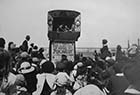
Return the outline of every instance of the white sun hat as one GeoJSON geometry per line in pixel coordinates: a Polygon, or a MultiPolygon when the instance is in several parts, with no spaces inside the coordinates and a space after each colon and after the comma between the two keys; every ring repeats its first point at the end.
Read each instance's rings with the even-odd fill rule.
{"type": "Polygon", "coordinates": [[[83,65],[83,63],[82,62],[78,62],[77,65],[78,67],[82,67],[83,65]]]}
{"type": "Polygon", "coordinates": [[[36,69],[28,62],[23,62],[20,67],[18,71],[20,73],[24,74],[29,73],[34,71],[36,69]]]}

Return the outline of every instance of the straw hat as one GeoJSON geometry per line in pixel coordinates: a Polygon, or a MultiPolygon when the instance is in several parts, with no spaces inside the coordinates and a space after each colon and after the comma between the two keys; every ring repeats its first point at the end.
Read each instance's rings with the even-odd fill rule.
{"type": "Polygon", "coordinates": [[[77,65],[78,67],[82,67],[83,65],[83,63],[82,62],[78,62],[77,65]]]}
{"type": "Polygon", "coordinates": [[[29,57],[29,54],[26,52],[22,52],[20,55],[20,57],[24,58],[29,57]]]}
{"type": "Polygon", "coordinates": [[[33,57],[32,59],[33,63],[34,61],[35,63],[40,61],[37,57],[33,57]]]}
{"type": "Polygon", "coordinates": [[[18,71],[20,73],[24,74],[32,72],[36,69],[32,66],[31,65],[29,62],[24,62],[22,63],[21,64],[21,65],[18,71]]]}

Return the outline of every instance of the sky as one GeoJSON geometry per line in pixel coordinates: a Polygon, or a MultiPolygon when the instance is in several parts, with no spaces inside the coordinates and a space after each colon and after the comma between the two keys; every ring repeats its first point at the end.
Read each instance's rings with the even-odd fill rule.
{"type": "Polygon", "coordinates": [[[47,35],[48,30],[47,23],[47,12],[50,10],[60,9],[71,10],[75,10],[81,12],[81,35],[79,39],[76,43],[77,48],[78,47],[101,47],[102,45],[101,43],[102,39],[107,39],[109,47],[115,47],[119,44],[123,47],[127,47],[127,41],[130,40],[130,43],[137,43],[137,39],[140,38],[140,0],[0,0],[0,37],[4,37],[5,38],[7,43],[10,41],[14,41],[17,45],[20,45],[28,33],[31,37],[30,43],[34,43],[40,46],[41,47],[48,47],[49,45],[49,41],[47,35]]]}

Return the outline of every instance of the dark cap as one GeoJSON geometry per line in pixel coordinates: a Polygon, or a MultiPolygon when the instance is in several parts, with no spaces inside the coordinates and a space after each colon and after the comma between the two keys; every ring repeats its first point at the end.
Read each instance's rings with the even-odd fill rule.
{"type": "Polygon", "coordinates": [[[102,42],[102,44],[107,44],[108,41],[105,39],[103,39],[102,42]]]}
{"type": "Polygon", "coordinates": [[[26,35],[26,40],[30,40],[30,36],[28,35],[26,35]]]}

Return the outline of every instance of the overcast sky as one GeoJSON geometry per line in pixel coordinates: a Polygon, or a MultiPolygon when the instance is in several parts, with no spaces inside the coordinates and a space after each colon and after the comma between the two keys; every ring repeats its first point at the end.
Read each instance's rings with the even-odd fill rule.
{"type": "Polygon", "coordinates": [[[127,40],[129,39],[131,43],[137,43],[137,38],[139,37],[140,39],[140,0],[0,0],[0,37],[4,37],[5,38],[7,42],[12,41],[13,41],[18,45],[20,45],[24,39],[26,35],[27,34],[31,35],[31,41],[29,42],[33,42],[40,46],[44,46],[47,47],[49,46],[49,42],[47,36],[47,22],[46,24],[47,13],[49,10],[58,9],[68,9],[76,10],[80,12],[81,12],[82,26],[81,30],[81,35],[77,43],[76,43],[78,47],[101,47],[101,40],[105,38],[109,41],[109,46],[111,47],[115,47],[119,44],[123,46],[123,47],[127,47],[127,40]]]}

